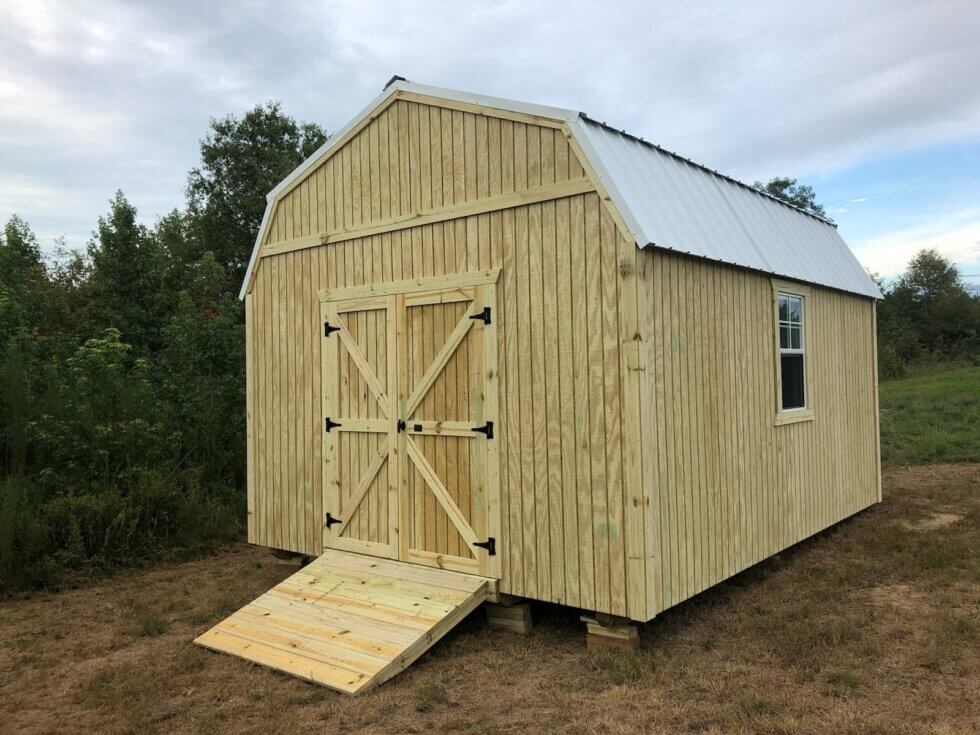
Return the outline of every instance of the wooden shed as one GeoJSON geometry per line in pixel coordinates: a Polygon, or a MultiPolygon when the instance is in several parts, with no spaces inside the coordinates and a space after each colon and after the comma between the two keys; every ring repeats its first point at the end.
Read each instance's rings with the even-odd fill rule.
{"type": "Polygon", "coordinates": [[[370,105],[271,192],[242,291],[247,314],[248,541],[320,559],[200,638],[199,642],[348,691],[359,691],[396,673],[481,601],[509,596],[569,605],[609,620],[649,621],[660,612],[880,500],[874,286],[831,223],[578,112],[421,86],[396,77],[370,105]]]}

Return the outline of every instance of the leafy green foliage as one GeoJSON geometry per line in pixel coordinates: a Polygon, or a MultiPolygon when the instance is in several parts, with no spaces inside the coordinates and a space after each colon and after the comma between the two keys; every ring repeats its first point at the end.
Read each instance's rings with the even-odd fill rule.
{"type": "Polygon", "coordinates": [[[85,254],[69,252],[46,264],[30,227],[16,216],[7,223],[0,244],[0,589],[68,583],[74,576],[134,563],[179,549],[193,549],[240,535],[245,517],[244,315],[235,293],[264,209],[264,194],[326,139],[319,127],[297,124],[271,103],[236,118],[217,119],[202,144],[202,165],[189,175],[187,211],[172,211],[150,228],[139,223],[137,211],[120,191],[113,196],[85,254]]]}
{"type": "Polygon", "coordinates": [[[785,177],[775,177],[764,183],[758,181],[753,184],[756,189],[793,205],[803,210],[828,219],[826,211],[823,205],[817,203],[814,189],[807,185],[798,184],[796,179],[785,177]]]}
{"type": "Polygon", "coordinates": [[[6,225],[0,240],[0,343],[5,343],[12,337],[20,332],[31,332],[42,320],[45,310],[47,274],[35,236],[26,223],[15,215],[6,225]]]}
{"type": "Polygon", "coordinates": [[[878,307],[879,371],[883,378],[904,377],[926,365],[938,362],[956,362],[976,365],[980,348],[980,298],[968,294],[954,264],[933,249],[921,250],[911,261],[905,273],[891,289],[884,288],[885,297],[878,307]]]}
{"type": "MultiPolygon", "coordinates": [[[[201,142],[202,165],[189,173],[187,186],[188,208],[194,233],[193,242],[205,244],[226,271],[233,284],[241,284],[249,255],[265,209],[265,195],[327,140],[327,136],[319,126],[309,123],[299,125],[281,113],[279,103],[269,103],[253,108],[240,118],[229,116],[211,121],[211,131],[201,142]]],[[[202,251],[197,254],[198,259],[204,255],[202,251]]]]}
{"type": "Polygon", "coordinates": [[[99,218],[96,238],[90,243],[88,253],[93,267],[85,287],[91,291],[86,302],[90,326],[96,329],[115,328],[126,335],[127,342],[135,347],[138,353],[145,354],[159,346],[159,330],[163,315],[163,295],[161,291],[161,254],[158,242],[143,226],[138,224],[136,211],[119,190],[110,202],[109,215],[99,218]]]}

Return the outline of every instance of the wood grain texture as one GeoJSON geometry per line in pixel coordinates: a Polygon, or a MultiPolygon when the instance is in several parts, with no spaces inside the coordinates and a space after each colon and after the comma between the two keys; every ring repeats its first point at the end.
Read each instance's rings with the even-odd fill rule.
{"type": "MultiPolygon", "coordinates": [[[[257,274],[256,293],[271,307],[286,297],[290,278],[309,277],[314,291],[343,289],[389,282],[397,266],[401,279],[431,278],[462,271],[500,269],[494,323],[497,334],[497,452],[500,470],[480,482],[498,484],[502,524],[497,532],[503,589],[510,592],[627,615],[627,586],[641,602],[646,596],[645,578],[627,579],[627,558],[638,556],[625,548],[624,508],[634,509],[642,531],[643,508],[627,501],[623,437],[629,435],[620,401],[622,322],[617,312],[620,255],[632,242],[601,248],[600,227],[613,239],[616,231],[595,194],[560,199],[545,215],[537,204],[470,218],[459,227],[432,225],[406,231],[405,240],[376,236],[270,257],[257,274]],[[611,494],[615,519],[594,521],[593,494],[604,499],[597,511],[604,514],[611,494]],[[594,320],[606,334],[591,345],[583,324],[594,320]],[[605,553],[597,566],[592,550],[594,535],[601,537],[605,553]],[[553,319],[548,314],[566,300],[573,310],[553,319]],[[529,225],[534,229],[534,271],[527,256],[532,236],[529,225]],[[524,261],[522,273],[504,266],[524,261]],[[601,455],[591,452],[590,441],[601,447],[601,455]],[[267,276],[276,271],[282,276],[273,283],[267,276]],[[308,270],[302,259],[307,252],[312,260],[308,270]],[[592,384],[577,387],[579,375],[592,384]],[[531,296],[532,275],[538,294],[531,296]],[[586,281],[586,264],[594,278],[586,281]],[[586,238],[586,219],[593,235],[586,238]]],[[[290,484],[312,478],[316,495],[324,475],[314,463],[319,451],[323,410],[302,434],[304,446],[290,446],[278,426],[307,420],[278,409],[278,400],[263,405],[256,416],[256,477],[269,477],[254,488],[256,507],[266,507],[249,540],[313,555],[322,549],[307,539],[320,533],[323,512],[308,513],[304,488],[295,507],[276,504],[290,484]],[[290,522],[305,530],[293,541],[268,532],[290,522]],[[295,475],[280,472],[283,460],[295,467],[295,475]],[[273,428],[265,417],[271,409],[278,422],[273,428]]],[[[276,323],[278,339],[267,345],[268,311],[255,314],[250,350],[265,375],[279,377],[286,365],[279,356],[288,335],[323,334],[319,305],[304,299],[310,310],[276,323]]],[[[487,370],[485,349],[482,365],[455,358],[446,362],[437,395],[441,406],[459,406],[458,392],[471,380],[471,370],[487,370]]],[[[444,439],[419,437],[437,474],[468,471],[476,460],[444,439]]],[[[370,468],[374,446],[324,455],[323,461],[345,461],[348,474],[362,474],[370,468]]],[[[411,344],[425,343],[460,322],[447,311],[442,327],[421,322],[411,344]]],[[[419,529],[419,551],[434,548],[441,534],[456,533],[448,519],[440,526],[419,529]]],[[[340,382],[356,384],[350,396],[368,395],[376,406],[378,402],[352,362],[340,382]]],[[[294,375],[293,385],[321,385],[318,360],[301,363],[306,373],[294,375]]],[[[416,370],[423,371],[437,356],[439,344],[418,356],[416,370]]],[[[408,517],[423,519],[437,513],[434,504],[427,515],[424,508],[408,517]]],[[[422,477],[409,482],[409,493],[422,488],[422,477]]],[[[367,528],[362,537],[384,543],[367,528]]],[[[338,432],[338,443],[353,434],[338,432]]],[[[369,497],[380,493],[380,479],[369,497]]],[[[482,338],[476,331],[466,339],[482,338]]]]}
{"type": "MultiPolygon", "coordinates": [[[[814,418],[797,424],[775,426],[772,286],[768,276],[655,250],[637,251],[602,189],[574,194],[591,173],[565,130],[404,98],[386,107],[277,205],[267,243],[282,250],[260,261],[248,314],[251,542],[312,554],[321,552],[323,463],[336,462],[343,473],[366,472],[379,449],[370,431],[338,433],[349,448],[321,446],[323,412],[332,400],[323,389],[320,299],[377,298],[375,328],[395,297],[400,311],[426,310],[426,316],[361,346],[365,361],[374,364],[385,354],[405,354],[411,381],[376,372],[389,401],[403,405],[461,318],[466,289],[493,273],[493,330],[468,331],[419,404],[416,447],[437,477],[471,477],[467,491],[452,496],[461,516],[472,520],[474,537],[497,537],[501,592],[643,620],[878,500],[872,303],[866,299],[810,286],[807,344],[814,418]],[[462,435],[466,421],[494,417],[497,430],[489,473],[462,435]],[[499,486],[499,514],[484,522],[471,512],[491,483],[499,486]],[[572,181],[568,196],[499,199],[572,181]],[[324,231],[348,233],[332,242],[293,250],[324,231]],[[492,371],[494,391],[473,391],[492,371]],[[453,215],[420,221],[419,214],[439,210],[453,215]],[[490,199],[510,206],[484,207],[490,199]]],[[[357,522],[358,536],[381,544],[381,528],[401,528],[400,557],[438,564],[438,549],[448,548],[463,565],[465,541],[407,457],[404,441],[388,435],[390,461],[367,496],[373,510],[357,522]],[[398,494],[412,497],[409,513],[398,494]]],[[[339,368],[346,401],[375,399],[351,362],[339,368]]]]}
{"type": "Polygon", "coordinates": [[[367,559],[357,554],[332,549],[195,639],[196,644],[236,656],[351,695],[360,694],[402,671],[480,604],[495,593],[495,582],[481,577],[437,569],[427,570],[408,563],[367,559]]]}
{"type": "Polygon", "coordinates": [[[878,501],[878,453],[873,308],[872,300],[814,286],[806,287],[808,402],[814,413],[810,421],[777,425],[776,414],[773,285],[769,276],[650,248],[640,252],[639,302],[642,331],[641,427],[644,482],[651,506],[646,519],[651,616],[878,501]]]}

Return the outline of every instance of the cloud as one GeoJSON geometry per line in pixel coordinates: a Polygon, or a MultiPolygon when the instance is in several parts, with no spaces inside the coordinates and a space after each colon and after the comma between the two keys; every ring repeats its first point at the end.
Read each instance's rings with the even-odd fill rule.
{"type": "Polygon", "coordinates": [[[420,82],[580,109],[748,181],[789,174],[802,179],[831,175],[867,159],[946,141],[980,140],[980,87],[975,81],[980,64],[980,14],[971,0],[922,3],[833,1],[805,6],[780,2],[721,3],[692,7],[633,1],[605,9],[573,0],[559,6],[511,0],[473,4],[433,0],[366,3],[354,0],[323,2],[132,2],[89,0],[67,3],[31,0],[4,4],[0,11],[0,155],[8,185],[0,189],[0,220],[16,210],[42,232],[64,231],[71,245],[82,245],[115,188],[123,188],[148,220],[182,203],[183,176],[196,163],[198,142],[210,117],[239,112],[268,99],[282,100],[288,113],[337,129],[378,92],[394,72],[420,82]],[[31,192],[52,192],[56,202],[29,197],[31,192]]]}
{"type": "Polygon", "coordinates": [[[960,266],[961,270],[974,277],[980,271],[980,208],[972,208],[946,214],[939,218],[912,227],[884,233],[865,240],[851,243],[860,262],[868,269],[889,278],[902,274],[912,256],[924,248],[934,248],[960,266]]]}

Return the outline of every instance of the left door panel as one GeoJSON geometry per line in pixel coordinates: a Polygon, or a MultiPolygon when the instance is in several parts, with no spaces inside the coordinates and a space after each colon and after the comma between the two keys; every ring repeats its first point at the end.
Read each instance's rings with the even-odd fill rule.
{"type": "Polygon", "coordinates": [[[382,296],[321,303],[324,343],[322,373],[324,432],[323,482],[325,495],[323,546],[390,558],[397,558],[398,491],[397,374],[395,359],[395,296],[382,296]]]}

